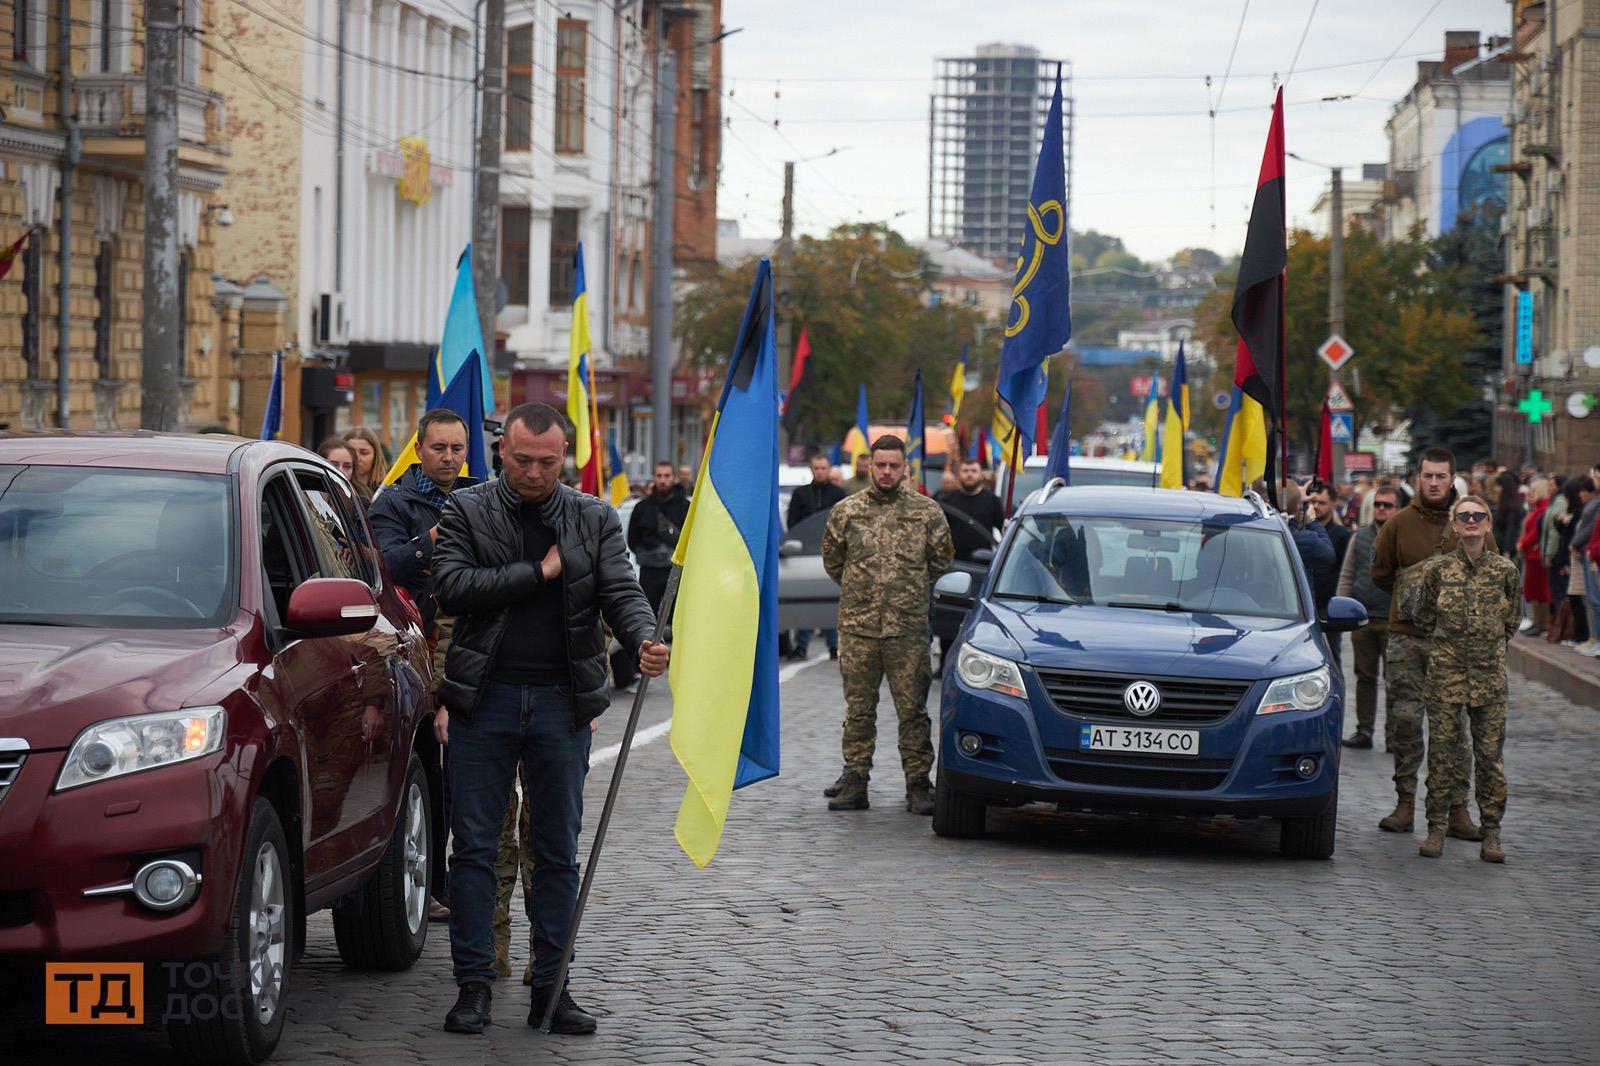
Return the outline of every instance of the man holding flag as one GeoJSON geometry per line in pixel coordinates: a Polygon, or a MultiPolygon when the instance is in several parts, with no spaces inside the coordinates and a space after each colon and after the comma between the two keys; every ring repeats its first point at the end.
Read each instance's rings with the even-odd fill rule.
{"type": "MultiPolygon", "coordinates": [[[[559,484],[567,450],[566,425],[553,407],[527,403],[508,412],[501,447],[503,477],[448,495],[433,553],[434,588],[441,609],[459,619],[439,693],[435,732],[447,749],[452,784],[451,947],[459,998],[444,1020],[447,1031],[479,1034],[490,1021],[497,848],[516,765],[525,766],[524,794],[532,830],[534,961],[531,1024],[538,1025],[553,988],[577,901],[583,788],[588,765],[591,724],[608,706],[608,660],[602,619],[625,648],[636,649],[640,672],[657,677],[668,667],[668,647],[653,642],[654,617],[628,563],[617,513],[604,501],[559,484]]],[[[560,987],[552,1030],[563,1033],[593,1033],[596,1022],[560,987]]]]}

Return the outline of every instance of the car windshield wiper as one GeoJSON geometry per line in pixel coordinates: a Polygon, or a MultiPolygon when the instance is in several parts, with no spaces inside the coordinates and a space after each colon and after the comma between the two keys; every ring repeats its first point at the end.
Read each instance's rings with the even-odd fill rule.
{"type": "Polygon", "coordinates": [[[1145,603],[1125,601],[1106,602],[1104,606],[1115,608],[1150,610],[1158,610],[1168,612],[1180,612],[1189,610],[1179,603],[1171,601],[1159,603],[1145,603]]]}
{"type": "Polygon", "coordinates": [[[58,627],[82,627],[82,623],[57,620],[48,618],[25,616],[10,616],[0,615],[0,624],[5,624],[58,627]]]}
{"type": "Polygon", "coordinates": [[[1020,600],[1030,602],[1056,604],[1075,604],[1080,602],[1069,598],[1058,598],[1029,593],[1005,592],[997,592],[993,594],[993,598],[1001,599],[1020,600]]]}

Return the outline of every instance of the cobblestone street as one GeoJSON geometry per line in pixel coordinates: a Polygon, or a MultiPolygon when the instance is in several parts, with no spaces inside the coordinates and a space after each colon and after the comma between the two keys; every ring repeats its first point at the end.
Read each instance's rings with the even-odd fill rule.
{"type": "MultiPolygon", "coordinates": [[[[454,995],[445,930],[435,927],[417,967],[400,975],[358,975],[340,966],[327,914],[312,918],[305,960],[294,973],[291,1013],[276,1062],[675,1062],[1272,1062],[1593,1063],[1600,1032],[1593,991],[1600,986],[1600,870],[1592,818],[1599,807],[1600,713],[1514,677],[1507,754],[1511,791],[1503,868],[1479,862],[1476,845],[1452,840],[1438,862],[1416,856],[1417,837],[1382,834],[1374,826],[1392,801],[1389,758],[1380,751],[1345,753],[1338,852],[1330,863],[1280,859],[1275,823],[1065,816],[1040,808],[990,813],[990,839],[966,843],[933,837],[928,820],[905,814],[886,694],[871,811],[829,814],[819,790],[839,772],[840,688],[836,666],[823,659],[787,673],[782,777],[737,795],[719,857],[700,872],[681,854],[670,832],[684,781],[660,730],[634,752],[573,972],[575,997],[601,1017],[596,1038],[545,1038],[524,1024],[528,996],[516,980],[497,986],[494,1027],[482,1038],[445,1035],[439,1024],[454,995]]],[[[167,1062],[165,1042],[155,1031],[44,1032],[36,1004],[0,1013],[11,1062],[167,1062]]],[[[619,702],[602,722],[588,794],[591,829],[613,767],[602,750],[618,741],[627,706],[619,702]]],[[[664,693],[649,698],[643,728],[665,722],[671,707],[664,693]]],[[[517,972],[526,958],[525,921],[517,915],[517,972]]]]}

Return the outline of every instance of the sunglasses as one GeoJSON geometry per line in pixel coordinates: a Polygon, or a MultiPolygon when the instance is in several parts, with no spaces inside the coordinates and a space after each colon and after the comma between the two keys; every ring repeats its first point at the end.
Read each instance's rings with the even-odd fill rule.
{"type": "Polygon", "coordinates": [[[1489,516],[1486,512],[1458,512],[1456,515],[1456,520],[1464,524],[1473,525],[1488,521],[1489,516]]]}
{"type": "Polygon", "coordinates": [[[1374,509],[1393,509],[1396,505],[1392,502],[1388,501],[1374,501],[1372,505],[1374,509]]]}

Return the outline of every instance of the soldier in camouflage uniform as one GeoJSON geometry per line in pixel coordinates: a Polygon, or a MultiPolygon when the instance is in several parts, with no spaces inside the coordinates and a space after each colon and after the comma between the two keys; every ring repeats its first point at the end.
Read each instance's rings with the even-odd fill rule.
{"type": "Polygon", "coordinates": [[[907,789],[907,809],[916,815],[933,813],[930,780],[933,758],[926,702],[931,676],[928,617],[932,581],[951,568],[954,554],[951,532],[940,505],[906,485],[907,464],[904,442],[886,434],[871,445],[872,486],[833,506],[821,546],[826,571],[841,587],[838,622],[840,665],[847,708],[843,731],[844,774],[829,790],[831,810],[867,809],[867,789],[876,739],[876,714],[880,684],[886,676],[899,718],[898,742],[907,789]]]}
{"type": "Polygon", "coordinates": [[[1414,615],[1415,623],[1431,633],[1427,677],[1429,730],[1426,806],[1429,834],[1418,850],[1426,858],[1442,854],[1452,799],[1465,790],[1467,752],[1460,719],[1469,719],[1482,833],[1481,857],[1488,862],[1504,861],[1499,829],[1507,796],[1502,754],[1507,700],[1506,646],[1517,630],[1520,612],[1519,579],[1514,563],[1485,547],[1491,516],[1490,506],[1480,497],[1470,494],[1456,503],[1452,519],[1458,546],[1424,574],[1414,615]]]}
{"type": "MultiPolygon", "coordinates": [[[[528,913],[531,907],[533,867],[531,848],[532,834],[528,804],[514,787],[506,812],[498,848],[496,864],[496,902],[492,924],[496,960],[493,967],[499,976],[509,977],[511,973],[510,958],[511,904],[515,891],[520,867],[524,913],[528,913]]],[[[522,978],[524,984],[532,984],[531,960],[522,978]]],[[[522,780],[522,767],[518,764],[518,780],[522,780]]],[[[530,961],[532,955],[530,924],[530,961]]]]}

